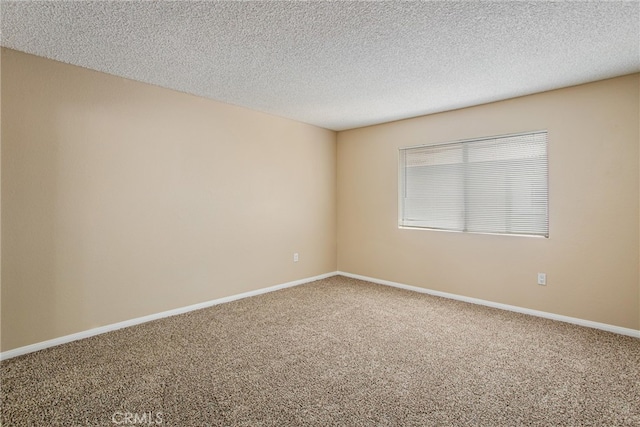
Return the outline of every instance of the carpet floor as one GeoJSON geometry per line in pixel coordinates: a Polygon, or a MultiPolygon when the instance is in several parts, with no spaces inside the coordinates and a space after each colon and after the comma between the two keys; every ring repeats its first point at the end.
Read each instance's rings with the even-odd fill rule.
{"type": "Polygon", "coordinates": [[[634,338],[335,276],[327,279],[131,327],[11,359],[1,362],[1,426],[104,426],[127,425],[208,426],[640,426],[640,340],[634,338]]]}

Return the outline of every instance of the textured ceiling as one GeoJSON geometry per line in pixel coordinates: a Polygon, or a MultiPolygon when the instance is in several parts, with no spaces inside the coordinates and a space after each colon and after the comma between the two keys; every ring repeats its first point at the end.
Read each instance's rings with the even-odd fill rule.
{"type": "Polygon", "coordinates": [[[1,1],[1,45],[37,55],[333,129],[340,130],[464,107],[636,72],[640,71],[640,2],[278,2],[69,2],[1,1]]]}

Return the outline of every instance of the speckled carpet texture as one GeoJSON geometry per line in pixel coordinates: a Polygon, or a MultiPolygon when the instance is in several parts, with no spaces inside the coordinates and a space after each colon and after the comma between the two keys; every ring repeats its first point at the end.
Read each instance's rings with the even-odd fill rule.
{"type": "Polygon", "coordinates": [[[327,279],[119,330],[1,362],[1,426],[112,426],[121,425],[218,426],[640,426],[640,340],[634,338],[335,276],[327,279]]]}

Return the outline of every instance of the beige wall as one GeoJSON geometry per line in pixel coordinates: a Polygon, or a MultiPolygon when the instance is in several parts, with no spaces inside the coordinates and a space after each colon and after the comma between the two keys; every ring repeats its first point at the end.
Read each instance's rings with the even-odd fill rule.
{"type": "Polygon", "coordinates": [[[639,258],[639,144],[640,136],[639,90],[640,74],[470,108],[338,133],[338,270],[391,281],[629,328],[640,329],[639,258]],[[550,239],[399,229],[397,225],[397,149],[401,147],[542,129],[549,130],[550,239]],[[547,272],[548,287],[536,285],[536,272],[547,272]]]}
{"type": "Polygon", "coordinates": [[[104,325],[336,270],[336,133],[292,121],[4,49],[2,53],[2,283],[2,351],[104,325]],[[293,252],[300,252],[300,262],[292,263],[293,252]]]}
{"type": "Polygon", "coordinates": [[[640,110],[640,74],[481,106],[338,133],[334,133],[308,125],[3,49],[1,58],[1,183],[2,187],[1,308],[2,351],[140,316],[338,270],[640,330],[640,110]],[[397,147],[548,128],[550,139],[550,239],[403,230],[397,228],[397,147]],[[548,273],[548,287],[535,285],[537,271],[548,273]],[[292,263],[292,252],[300,252],[300,262],[292,263]]]}

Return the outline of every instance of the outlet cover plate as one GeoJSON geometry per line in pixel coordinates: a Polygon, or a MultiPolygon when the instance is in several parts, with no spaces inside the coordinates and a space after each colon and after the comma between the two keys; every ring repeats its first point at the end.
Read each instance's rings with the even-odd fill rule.
{"type": "Polygon", "coordinates": [[[537,281],[538,285],[546,286],[546,280],[547,282],[546,273],[538,273],[537,276],[537,281]]]}

